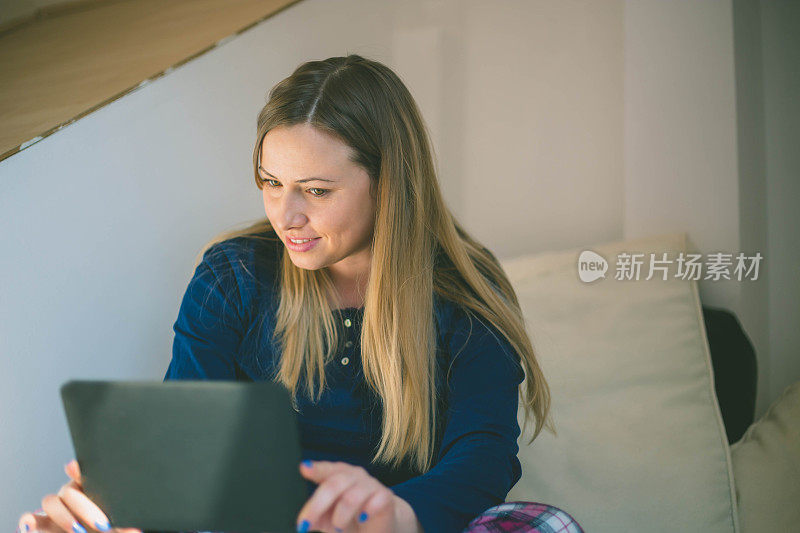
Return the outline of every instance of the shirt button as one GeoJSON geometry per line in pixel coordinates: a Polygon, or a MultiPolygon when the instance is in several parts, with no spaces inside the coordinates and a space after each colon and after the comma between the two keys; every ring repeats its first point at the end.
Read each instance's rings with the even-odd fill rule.
{"type": "Polygon", "coordinates": [[[349,361],[349,358],[347,357],[343,357],[341,360],[341,364],[344,365],[348,365],[349,361]]]}
{"type": "Polygon", "coordinates": [[[345,346],[349,348],[353,346],[353,342],[351,341],[347,341],[345,344],[345,346]]]}
{"type": "Polygon", "coordinates": [[[344,320],[344,325],[349,328],[352,324],[351,320],[348,318],[344,320]]]}

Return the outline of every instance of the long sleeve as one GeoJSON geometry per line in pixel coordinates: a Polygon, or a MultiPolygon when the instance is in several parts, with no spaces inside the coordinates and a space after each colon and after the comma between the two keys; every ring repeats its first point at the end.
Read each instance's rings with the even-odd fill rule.
{"type": "Polygon", "coordinates": [[[235,277],[222,246],[214,245],[204,254],[202,262],[198,265],[184,295],[174,327],[174,336],[171,361],[164,377],[164,381],[182,379],[235,380],[235,360],[243,335],[244,327],[241,314],[235,302],[239,299],[235,277]]]}
{"type": "Polygon", "coordinates": [[[464,313],[448,343],[453,357],[450,372],[449,404],[446,413],[447,419],[437,463],[428,472],[391,487],[394,493],[410,504],[426,533],[460,533],[472,519],[490,507],[502,503],[521,475],[517,441],[520,431],[517,420],[518,386],[525,377],[518,357],[507,341],[496,329],[473,317],[471,323],[464,313]]]}

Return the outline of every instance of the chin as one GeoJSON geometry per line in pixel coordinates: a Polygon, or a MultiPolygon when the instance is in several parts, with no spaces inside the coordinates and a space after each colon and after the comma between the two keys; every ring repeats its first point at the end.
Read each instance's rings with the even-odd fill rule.
{"type": "Polygon", "coordinates": [[[289,251],[287,247],[287,251],[289,252],[289,256],[293,264],[299,268],[307,270],[317,270],[324,267],[319,261],[309,259],[303,260],[302,253],[295,253],[302,256],[298,260],[297,256],[292,254],[296,252],[289,251]]]}

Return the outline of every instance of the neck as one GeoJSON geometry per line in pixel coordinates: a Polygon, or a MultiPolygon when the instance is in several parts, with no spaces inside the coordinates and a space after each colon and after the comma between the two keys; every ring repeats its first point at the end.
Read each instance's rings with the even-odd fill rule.
{"type": "Polygon", "coordinates": [[[339,263],[328,267],[328,271],[334,286],[334,294],[329,294],[329,299],[332,303],[332,307],[336,308],[359,307],[364,307],[364,298],[369,279],[369,270],[370,266],[369,262],[362,264],[343,264],[339,263]]]}
{"type": "Polygon", "coordinates": [[[335,285],[334,288],[335,294],[329,294],[329,300],[333,308],[347,308],[354,307],[359,308],[364,306],[364,298],[365,286],[363,289],[355,288],[343,288],[335,285]]]}

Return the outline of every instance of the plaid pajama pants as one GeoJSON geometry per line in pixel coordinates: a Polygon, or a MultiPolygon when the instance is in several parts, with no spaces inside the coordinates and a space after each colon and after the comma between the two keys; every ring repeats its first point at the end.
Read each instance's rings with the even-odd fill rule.
{"type": "Polygon", "coordinates": [[[579,524],[566,512],[554,506],[535,502],[517,501],[503,503],[488,509],[473,519],[462,533],[584,533],[579,524]]]}

